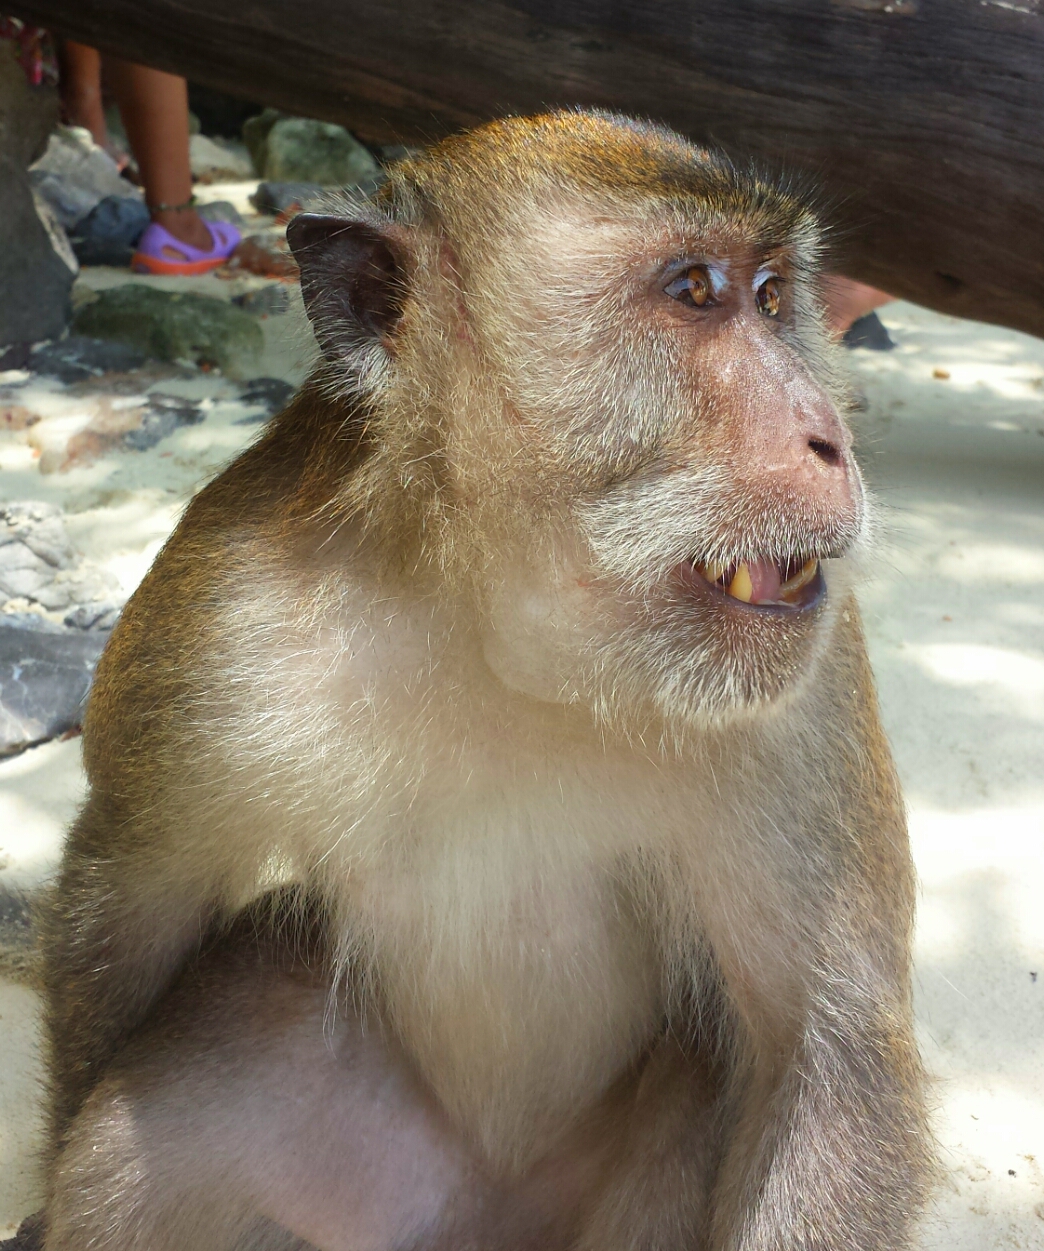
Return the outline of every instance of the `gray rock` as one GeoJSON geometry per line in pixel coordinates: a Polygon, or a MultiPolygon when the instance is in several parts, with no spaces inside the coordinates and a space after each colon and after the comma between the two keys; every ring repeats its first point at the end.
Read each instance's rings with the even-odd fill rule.
{"type": "Polygon", "coordinates": [[[251,200],[258,212],[274,215],[296,211],[323,194],[324,188],[321,184],[312,182],[278,182],[268,180],[260,182],[251,200]]]}
{"type": "Polygon", "coordinates": [[[265,108],[261,113],[244,121],[242,128],[242,137],[252,161],[256,175],[263,177],[268,136],[275,123],[286,116],[282,111],[272,108],[265,108]]]}
{"type": "Polygon", "coordinates": [[[121,176],[114,160],[94,142],[89,132],[80,127],[58,126],[51,135],[44,153],[31,167],[29,175],[32,185],[50,205],[61,225],[67,229],[74,227],[104,199],[112,197],[142,200],[141,191],[121,176]]]}
{"type": "Polygon", "coordinates": [[[263,177],[268,180],[287,182],[300,181],[316,183],[328,186],[348,186],[372,181],[379,173],[379,167],[367,148],[342,127],[335,124],[304,118],[280,118],[270,127],[265,142],[263,177]]]}
{"type": "Polygon", "coordinates": [[[251,158],[243,145],[234,141],[225,141],[196,134],[190,138],[190,164],[193,175],[202,182],[209,183],[250,179],[253,174],[251,158]]]}
{"type": "Polygon", "coordinates": [[[255,316],[281,315],[286,313],[289,307],[290,300],[287,288],[279,283],[272,283],[257,290],[251,291],[234,298],[233,302],[245,311],[255,316]]]}
{"type": "Polygon", "coordinates": [[[122,439],[123,445],[132,450],[143,451],[154,446],[181,426],[199,424],[204,418],[201,403],[187,398],[153,393],[148,396],[148,407],[143,415],[140,427],[125,433],[122,439]]]}
{"type": "Polygon", "coordinates": [[[65,615],[63,622],[65,626],[82,630],[111,630],[121,610],[118,605],[106,602],[85,605],[80,605],[65,615]]]}
{"type": "Polygon", "coordinates": [[[127,372],[138,369],[145,365],[147,358],[144,353],[123,343],[79,335],[70,335],[63,339],[45,343],[34,349],[27,357],[28,368],[36,373],[56,378],[67,385],[112,372],[127,372]]]}
{"type": "MultiPolygon", "coordinates": [[[[69,540],[61,510],[54,505],[38,502],[19,502],[0,506],[0,601],[26,600],[48,612],[75,611],[82,607],[95,623],[109,612],[119,595],[119,582],[110,572],[78,556],[69,540]]],[[[8,609],[0,619],[5,625],[42,630],[47,620],[36,613],[12,612],[8,609]]]]}
{"type": "Polygon", "coordinates": [[[30,630],[10,626],[0,621],[0,756],[9,755],[80,726],[95,667],[108,636],[106,632],[69,630],[60,633],[30,630]]]}
{"type": "Polygon", "coordinates": [[[36,557],[55,569],[68,569],[74,561],[75,555],[65,528],[62,512],[56,505],[37,501],[18,501],[0,505],[0,561],[7,546],[22,545],[36,557]]]}
{"type": "Polygon", "coordinates": [[[257,321],[227,301],[191,293],[162,291],[139,284],[128,284],[102,291],[96,299],[78,309],[73,321],[74,333],[122,342],[154,358],[167,361],[188,360],[200,365],[216,366],[233,379],[247,377],[256,368],[263,345],[263,335],[257,321]]]}
{"type": "MultiPolygon", "coordinates": [[[[0,884],[0,976],[5,978],[32,981],[36,963],[36,943],[32,925],[33,911],[30,899],[27,894],[15,888],[0,884]]],[[[27,1245],[16,1240],[14,1244],[15,1251],[19,1251],[27,1245]]],[[[5,1251],[11,1244],[0,1241],[0,1251],[5,1251]]],[[[42,1240],[37,1245],[38,1251],[42,1251],[42,1240]]]]}
{"type": "Polygon", "coordinates": [[[22,542],[11,542],[0,547],[0,593],[5,599],[24,598],[35,599],[53,581],[53,571],[22,542]]]}
{"type": "Polygon", "coordinates": [[[258,406],[262,411],[237,420],[234,425],[248,425],[260,423],[283,409],[289,402],[296,390],[292,385],[280,379],[269,377],[260,377],[252,380],[242,388],[241,397],[244,403],[258,406]]]}
{"type": "Polygon", "coordinates": [[[862,348],[873,351],[889,351],[894,349],[896,345],[875,312],[871,312],[854,321],[843,336],[842,341],[849,349],[862,348]]]}
{"type": "Polygon", "coordinates": [[[15,58],[3,55],[0,59],[0,293],[0,348],[39,341],[60,334],[68,320],[70,291],[75,274],[75,260],[61,251],[58,225],[41,217],[34,200],[28,174],[29,163],[43,146],[57,116],[57,94],[50,88],[30,88],[15,58]]]}
{"type": "Polygon", "coordinates": [[[32,612],[4,612],[0,619],[0,623],[7,627],[50,633],[64,633],[64,626],[38,613],[32,612]]]}
{"type": "MultiPolygon", "coordinates": [[[[28,365],[32,351],[32,344],[25,342],[19,342],[0,347],[0,372],[15,370],[24,370],[28,365]]],[[[21,385],[21,383],[16,383],[12,385],[21,385]]]]}
{"type": "Polygon", "coordinates": [[[198,206],[198,214],[207,221],[219,221],[229,223],[238,227],[244,224],[243,217],[232,203],[227,201],[213,201],[198,206]]]}
{"type": "Polygon", "coordinates": [[[119,267],[129,266],[135,246],[150,222],[150,213],[143,201],[120,196],[108,196],[99,202],[70,232],[70,241],[78,261],[84,265],[107,265],[119,267]]]}

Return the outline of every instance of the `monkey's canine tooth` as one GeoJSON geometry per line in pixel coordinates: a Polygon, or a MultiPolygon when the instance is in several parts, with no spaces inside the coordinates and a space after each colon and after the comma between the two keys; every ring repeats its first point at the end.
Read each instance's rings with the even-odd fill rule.
{"type": "Polygon", "coordinates": [[[753,584],[747,564],[741,562],[737,567],[736,572],[727,589],[727,593],[745,603],[750,603],[753,595],[753,584]]]}
{"type": "Polygon", "coordinates": [[[782,584],[779,593],[779,598],[784,600],[795,595],[812,581],[818,572],[819,566],[819,558],[812,558],[805,562],[800,571],[782,584]]]}
{"type": "Polygon", "coordinates": [[[720,582],[724,576],[728,567],[724,562],[716,561],[709,561],[700,566],[701,572],[706,579],[711,582],[720,582]]]}

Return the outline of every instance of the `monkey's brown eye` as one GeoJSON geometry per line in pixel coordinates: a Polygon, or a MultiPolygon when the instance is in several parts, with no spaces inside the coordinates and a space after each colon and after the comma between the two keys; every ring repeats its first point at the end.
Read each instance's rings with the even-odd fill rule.
{"type": "Polygon", "coordinates": [[[712,302],[712,290],[709,275],[704,267],[693,267],[671,282],[665,289],[667,294],[684,303],[699,307],[703,307],[712,302]]]}
{"type": "Polygon", "coordinates": [[[771,277],[761,284],[756,293],[756,304],[759,312],[768,317],[776,317],[779,313],[781,291],[779,278],[771,277]]]}

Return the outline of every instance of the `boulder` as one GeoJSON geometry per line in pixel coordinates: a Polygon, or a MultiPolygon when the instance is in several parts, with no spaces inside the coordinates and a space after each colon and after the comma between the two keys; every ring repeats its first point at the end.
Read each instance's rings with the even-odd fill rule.
{"type": "Polygon", "coordinates": [[[74,729],[80,725],[95,667],[108,637],[108,632],[99,630],[60,629],[56,631],[30,629],[0,621],[0,756],[9,755],[74,729]]]}
{"type": "Polygon", "coordinates": [[[264,180],[286,183],[309,183],[324,186],[352,186],[371,183],[380,176],[380,168],[368,149],[342,126],[309,118],[286,117],[273,110],[267,110],[244,124],[244,137],[256,170],[264,180]]]}
{"type": "Polygon", "coordinates": [[[69,613],[81,608],[94,613],[93,620],[99,620],[121,597],[119,582],[111,572],[79,556],[74,550],[67,534],[63,514],[55,505],[37,501],[23,501],[0,505],[0,604],[4,608],[0,621],[11,624],[11,613],[25,615],[30,627],[41,628],[47,624],[46,612],[69,613]]]}
{"type": "Polygon", "coordinates": [[[30,181],[51,207],[62,226],[68,230],[84,219],[102,200],[112,197],[141,200],[141,191],[121,176],[115,162],[107,152],[94,142],[89,131],[79,127],[58,126],[50,136],[44,154],[30,167],[30,181]]]}
{"type": "Polygon", "coordinates": [[[190,162],[193,175],[201,182],[208,183],[251,179],[254,175],[251,157],[243,145],[234,142],[216,140],[196,133],[190,137],[190,162]]]}
{"type": "Polygon", "coordinates": [[[29,87],[17,61],[6,55],[0,58],[0,293],[0,348],[13,347],[13,360],[25,344],[59,335],[68,321],[70,292],[77,266],[58,223],[53,220],[41,202],[39,209],[29,181],[28,166],[43,146],[57,116],[57,96],[51,87],[29,87]]]}
{"type": "Polygon", "coordinates": [[[323,194],[324,188],[321,184],[312,182],[280,182],[264,180],[260,182],[250,200],[259,213],[275,215],[295,213],[323,194]]]}
{"type": "Polygon", "coordinates": [[[250,291],[234,298],[233,302],[245,311],[255,316],[265,317],[284,314],[289,310],[290,299],[287,287],[280,283],[272,283],[256,290],[250,291]]]}
{"type": "Polygon", "coordinates": [[[110,195],[101,200],[89,213],[70,230],[69,238],[79,264],[129,267],[137,241],[150,223],[150,213],[143,201],[132,197],[110,195]]]}
{"type": "Polygon", "coordinates": [[[74,333],[124,343],[156,359],[170,361],[187,360],[201,366],[217,367],[232,378],[248,378],[257,367],[263,345],[263,334],[256,320],[229,302],[193,293],[169,292],[138,284],[126,284],[100,292],[95,299],[79,308],[73,320],[74,333]]]}
{"type": "Polygon", "coordinates": [[[214,222],[219,221],[228,223],[240,227],[244,224],[244,219],[234,204],[228,201],[221,200],[198,205],[198,212],[201,217],[208,221],[214,222]]]}
{"type": "Polygon", "coordinates": [[[63,339],[43,343],[34,348],[27,357],[26,364],[32,372],[55,378],[65,384],[77,383],[112,372],[124,373],[141,368],[147,362],[145,354],[123,343],[77,335],[71,335],[63,339]]]}
{"type": "Polygon", "coordinates": [[[287,405],[297,389],[284,380],[271,377],[261,377],[252,380],[243,387],[241,394],[242,402],[259,410],[236,420],[235,425],[250,425],[264,422],[287,405]]]}

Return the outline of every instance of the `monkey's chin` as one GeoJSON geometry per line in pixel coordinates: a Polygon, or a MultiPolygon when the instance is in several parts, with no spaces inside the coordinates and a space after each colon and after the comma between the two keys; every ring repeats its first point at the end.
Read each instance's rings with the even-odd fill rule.
{"type": "Polygon", "coordinates": [[[757,614],[799,614],[811,612],[821,605],[826,595],[826,584],[819,558],[796,557],[782,562],[765,560],[733,563],[728,565],[691,560],[683,562],[675,569],[675,577],[689,593],[717,602],[723,610],[757,614]]]}
{"type": "Polygon", "coordinates": [[[664,587],[662,596],[644,597],[634,617],[617,640],[607,641],[601,654],[599,706],[613,722],[626,727],[629,708],[639,720],[643,701],[655,708],[666,741],[684,742],[693,730],[697,734],[787,706],[813,679],[831,631],[832,604],[818,560],[799,578],[808,561],[782,562],[775,580],[765,568],[749,568],[751,600],[745,600],[706,576],[690,561],[676,568],[664,587]]]}

